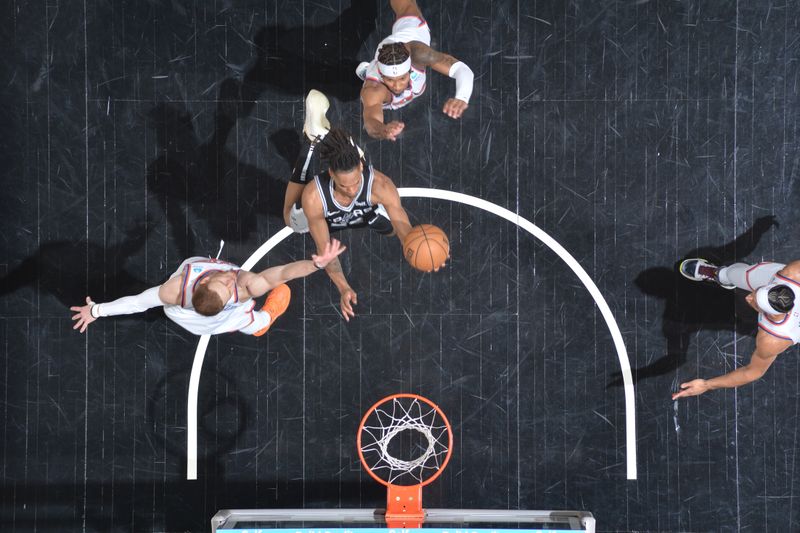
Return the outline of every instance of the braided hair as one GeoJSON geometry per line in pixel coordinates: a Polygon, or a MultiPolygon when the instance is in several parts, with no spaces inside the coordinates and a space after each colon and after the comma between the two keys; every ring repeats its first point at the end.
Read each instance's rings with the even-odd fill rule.
{"type": "Polygon", "coordinates": [[[791,288],[785,285],[778,285],[768,290],[768,302],[774,309],[782,313],[786,313],[792,310],[794,306],[794,293],[791,288]]]}
{"type": "Polygon", "coordinates": [[[321,158],[329,167],[333,172],[348,171],[355,169],[361,161],[360,155],[357,146],[351,136],[344,131],[338,128],[331,128],[320,144],[319,149],[319,153],[321,158]]]}
{"type": "Polygon", "coordinates": [[[378,61],[385,65],[397,65],[406,61],[409,57],[409,53],[403,43],[396,42],[394,43],[387,43],[380,48],[378,54],[378,61]]]}

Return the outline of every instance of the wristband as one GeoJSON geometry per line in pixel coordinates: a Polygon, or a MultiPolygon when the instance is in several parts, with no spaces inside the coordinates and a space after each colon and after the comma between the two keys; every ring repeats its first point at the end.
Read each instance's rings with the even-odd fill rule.
{"type": "Polygon", "coordinates": [[[94,319],[100,318],[100,307],[99,309],[100,304],[97,304],[93,302],[89,305],[91,305],[90,310],[90,314],[94,319]]]}
{"type": "Polygon", "coordinates": [[[455,98],[468,104],[473,88],[473,84],[474,74],[468,66],[462,62],[458,61],[451,66],[448,75],[456,80],[456,91],[455,98]]]}

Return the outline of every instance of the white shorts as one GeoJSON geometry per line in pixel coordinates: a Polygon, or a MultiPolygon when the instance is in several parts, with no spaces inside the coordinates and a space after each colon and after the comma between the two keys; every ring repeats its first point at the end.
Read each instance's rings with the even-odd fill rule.
{"type": "Polygon", "coordinates": [[[430,30],[427,22],[415,16],[405,16],[396,20],[392,27],[392,34],[381,42],[381,45],[390,42],[398,42],[405,43],[413,41],[418,41],[430,46],[431,38],[430,30]]]}

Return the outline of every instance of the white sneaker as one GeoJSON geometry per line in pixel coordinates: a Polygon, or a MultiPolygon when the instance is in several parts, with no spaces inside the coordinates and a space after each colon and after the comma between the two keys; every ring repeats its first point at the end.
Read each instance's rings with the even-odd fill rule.
{"type": "Polygon", "coordinates": [[[363,82],[366,78],[366,74],[370,63],[368,62],[361,62],[356,69],[355,72],[358,78],[360,78],[363,82]]]}
{"type": "Polygon", "coordinates": [[[736,289],[735,285],[731,284],[727,285],[720,282],[718,275],[719,271],[719,267],[710,263],[704,259],[700,258],[690,258],[681,262],[679,266],[679,272],[685,277],[693,281],[707,281],[714,282],[726,289],[736,289]]]}
{"type": "Polygon", "coordinates": [[[328,132],[330,128],[330,122],[326,117],[326,113],[330,106],[329,101],[325,95],[318,90],[312,89],[308,94],[305,103],[305,119],[303,131],[307,138],[311,141],[318,137],[324,137],[328,132]]]}

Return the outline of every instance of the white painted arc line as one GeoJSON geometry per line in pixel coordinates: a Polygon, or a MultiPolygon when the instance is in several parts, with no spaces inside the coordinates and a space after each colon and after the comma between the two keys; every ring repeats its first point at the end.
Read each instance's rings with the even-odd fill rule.
{"type": "Polygon", "coordinates": [[[197,413],[199,386],[200,376],[205,355],[210,338],[210,335],[202,335],[197,346],[194,358],[190,377],[187,408],[187,479],[192,480],[197,480],[197,413]]]}
{"type": "MultiPolygon", "coordinates": [[[[554,251],[575,273],[593,297],[611,333],[617,352],[623,378],[626,415],[626,441],[627,479],[637,479],[636,454],[635,407],[634,389],[629,360],[621,333],[610,309],[596,285],[576,260],[556,241],[542,230],[526,219],[506,209],[484,200],[465,194],[435,189],[421,188],[399,188],[400,197],[417,197],[447,200],[477,207],[501,217],[527,231],[554,251]]],[[[197,479],[197,405],[200,374],[209,336],[205,335],[201,337],[196,351],[190,379],[187,412],[187,479],[197,479]]],[[[290,228],[285,227],[256,250],[241,268],[249,270],[273,248],[294,232],[290,228]]]]}
{"type": "Polygon", "coordinates": [[[422,197],[447,200],[473,206],[495,214],[526,230],[550,248],[571,268],[593,297],[610,331],[617,353],[623,379],[626,416],[626,443],[627,479],[637,480],[635,405],[635,396],[630,364],[623,338],[612,312],[600,291],[588,274],[567,250],[545,232],[529,221],[519,215],[485,200],[457,192],[425,188],[399,188],[400,197],[422,197]]]}
{"type": "MultiPolygon", "coordinates": [[[[189,383],[187,407],[187,480],[197,480],[197,411],[200,377],[205,354],[210,339],[210,335],[202,335],[200,339],[194,357],[189,383]]],[[[285,227],[259,247],[245,262],[241,268],[245,270],[250,270],[273,248],[294,232],[290,227],[285,227]]]]}

